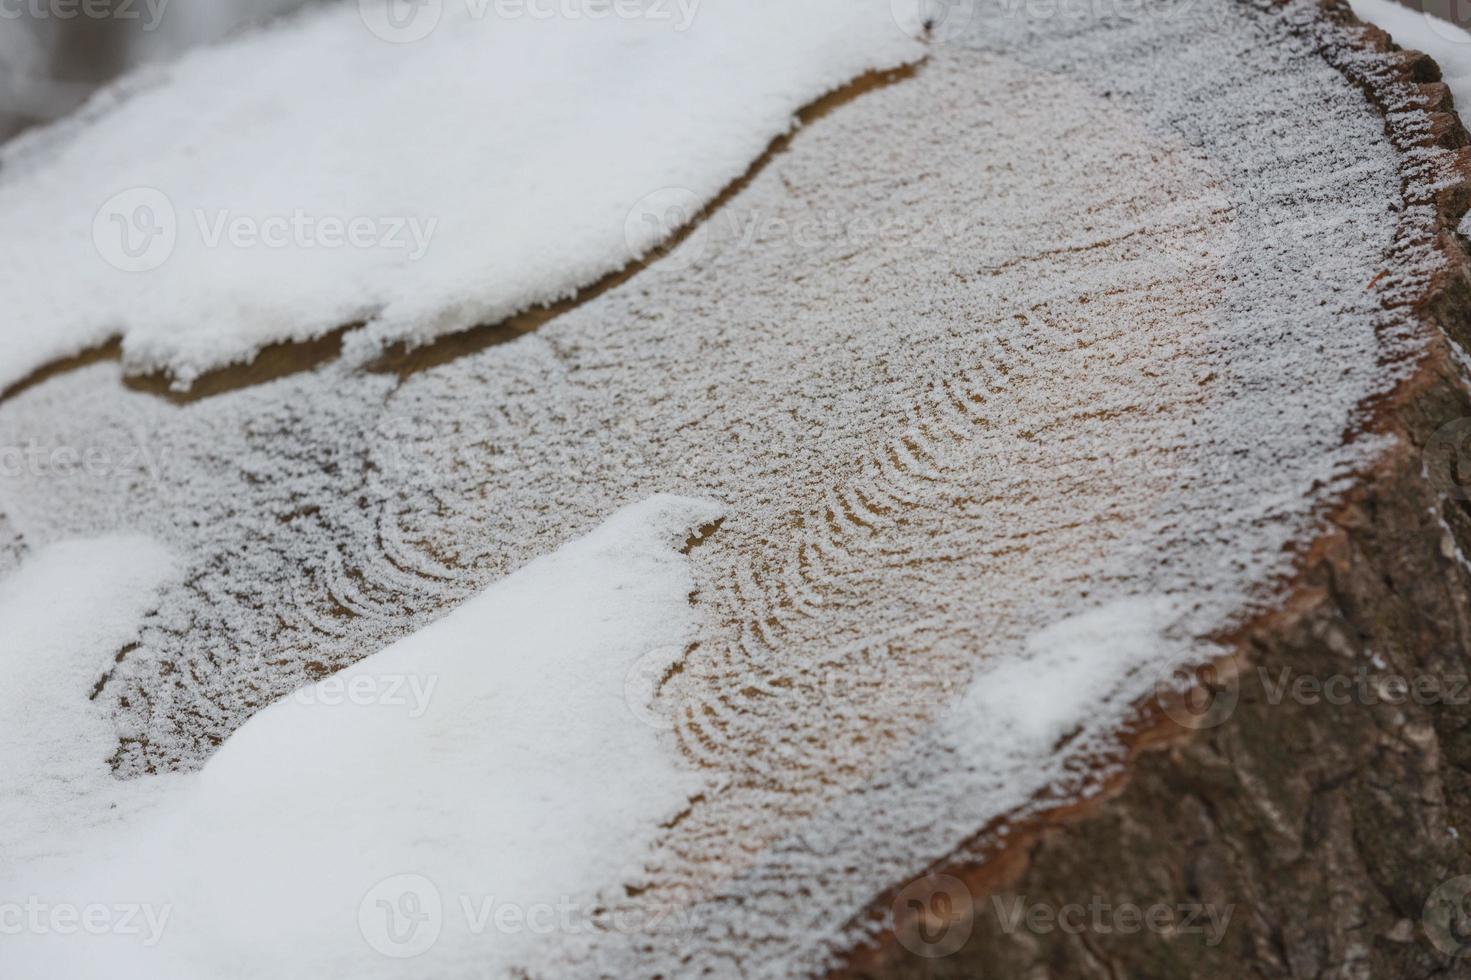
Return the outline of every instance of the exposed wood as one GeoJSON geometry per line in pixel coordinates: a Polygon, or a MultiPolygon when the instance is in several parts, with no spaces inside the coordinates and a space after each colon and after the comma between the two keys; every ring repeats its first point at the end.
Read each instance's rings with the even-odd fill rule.
{"type": "MultiPolygon", "coordinates": [[[[1420,303],[1428,350],[1417,372],[1376,408],[1376,427],[1397,443],[1334,517],[1334,530],[1314,545],[1285,607],[1234,637],[1235,655],[1210,674],[1200,726],[1178,724],[1179,706],[1144,705],[1126,772],[1092,801],[1062,807],[999,843],[993,829],[979,834],[966,851],[875,902],[871,916],[894,924],[877,945],[856,950],[834,977],[1179,978],[1418,978],[1471,976],[1471,780],[1471,505],[1454,469],[1471,408],[1467,378],[1451,344],[1471,345],[1471,265],[1456,226],[1468,204],[1467,136],[1428,57],[1406,53],[1402,78],[1418,83],[1436,110],[1428,140],[1460,151],[1462,181],[1446,188],[1438,200],[1447,268],[1420,303]],[[1155,909],[1160,929],[1143,921],[1155,909]]],[[[1382,85],[1356,74],[1352,63],[1340,67],[1382,108],[1382,85]]],[[[1369,41],[1381,51],[1391,47],[1377,30],[1369,41]]],[[[1328,2],[1330,16],[1347,17],[1345,9],[1328,2]]]]}

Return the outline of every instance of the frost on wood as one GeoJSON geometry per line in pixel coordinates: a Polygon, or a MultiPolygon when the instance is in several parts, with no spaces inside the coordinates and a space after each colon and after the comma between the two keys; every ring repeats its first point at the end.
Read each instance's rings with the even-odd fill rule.
{"type": "Polygon", "coordinates": [[[146,803],[162,792],[157,785],[113,780],[108,763],[117,735],[106,713],[87,701],[119,651],[135,637],[139,622],[155,608],[157,588],[171,576],[172,562],[168,553],[146,538],[118,536],[93,540],[57,542],[31,555],[22,569],[0,580],[0,619],[4,632],[0,663],[6,681],[0,692],[0,821],[6,829],[0,857],[0,878],[9,893],[18,866],[71,849],[78,838],[117,817],[116,810],[131,800],[146,803]]]}
{"type": "MultiPolygon", "coordinates": [[[[423,631],[257,714],[194,775],[117,782],[106,770],[111,729],[84,697],[71,697],[107,650],[76,635],[87,605],[106,623],[130,552],[102,541],[47,551],[0,590],[0,613],[12,627],[2,661],[15,686],[0,716],[0,751],[7,761],[0,812],[28,849],[44,841],[43,860],[0,851],[0,886],[7,895],[86,896],[99,903],[150,901],[167,913],[165,940],[151,945],[130,934],[59,943],[49,936],[7,935],[8,974],[106,980],[193,980],[204,975],[285,978],[499,976],[561,946],[556,930],[605,928],[611,906],[601,894],[642,873],[639,864],[665,825],[701,792],[708,775],[682,763],[672,733],[644,723],[616,693],[649,648],[683,650],[696,629],[685,540],[721,513],[708,503],[663,496],[626,508],[595,531],[520,569],[423,631]],[[376,899],[397,900],[403,887],[447,912],[410,939],[387,931],[376,899]],[[389,953],[426,953],[410,974],[389,953]],[[504,906],[524,917],[524,928],[506,928],[504,906]]],[[[134,543],[134,569],[145,572],[149,550],[134,543]]],[[[639,925],[672,934],[676,919],[639,925]]]]}
{"type": "MultiPolygon", "coordinates": [[[[1444,162],[1430,151],[1402,152],[1346,70],[1371,79],[1383,64],[1312,6],[1209,5],[1168,18],[1030,17],[982,5],[967,40],[938,45],[917,75],[853,101],[810,127],[666,258],[530,335],[400,379],[338,366],[178,407],[121,389],[110,364],[55,378],[0,407],[0,444],[140,446],[148,451],[102,475],[55,467],[4,482],[7,516],[29,544],[121,526],[147,530],[186,558],[187,570],[100,695],[119,717],[121,773],[195,768],[259,707],[422,626],[481,588],[653,492],[716,498],[729,516],[691,555],[702,632],[657,691],[688,764],[718,785],[659,836],[628,903],[679,903],[699,926],[692,936],[582,936],[610,973],[808,972],[864,934],[863,908],[993,820],[1087,790],[1084,760],[1106,759],[1116,727],[1165,667],[1210,654],[1209,638],[1274,600],[1330,501],[1379,446],[1362,432],[1364,401],[1394,383],[1416,352],[1412,302],[1433,272],[1431,195],[1444,162]],[[1024,681],[1059,694],[1051,716],[1008,727],[992,715],[1024,681]]],[[[1414,92],[1392,93],[1407,132],[1420,125],[1414,92]]]]}
{"type": "Polygon", "coordinates": [[[709,0],[698,4],[644,3],[645,16],[588,19],[500,16],[503,4],[449,3],[422,39],[417,18],[401,28],[369,16],[383,4],[340,1],[129,79],[97,99],[90,114],[0,152],[0,291],[8,320],[0,339],[0,391],[40,367],[121,334],[130,369],[171,371],[185,385],[203,371],[247,360],[272,342],[309,339],[367,320],[347,342],[353,357],[369,360],[387,344],[416,343],[563,298],[640,257],[743,172],[792,122],[800,106],[870,70],[894,67],[918,56],[919,46],[896,29],[885,0],[709,0]],[[640,202],[665,187],[684,191],[640,202]]]}
{"type": "Polygon", "coordinates": [[[1463,112],[1471,105],[1471,35],[1457,25],[1391,0],[1351,0],[1352,9],[1359,18],[1384,30],[1402,48],[1423,52],[1432,56],[1440,68],[1443,80],[1451,90],[1459,109],[1463,112]]]}

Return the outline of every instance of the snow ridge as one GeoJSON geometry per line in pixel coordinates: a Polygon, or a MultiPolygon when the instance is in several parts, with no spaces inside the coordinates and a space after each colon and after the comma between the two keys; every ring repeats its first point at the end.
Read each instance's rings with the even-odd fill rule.
{"type": "Polygon", "coordinates": [[[343,326],[367,323],[346,341],[349,358],[369,361],[391,343],[413,345],[560,299],[641,257],[688,221],[793,124],[798,108],[869,70],[892,68],[919,57],[920,47],[897,30],[884,0],[706,0],[690,4],[644,3],[645,16],[608,18],[502,16],[503,5],[459,1],[421,7],[443,12],[424,37],[368,15],[380,5],[340,0],[129,78],[103,93],[83,116],[0,154],[0,294],[6,298],[8,326],[0,337],[0,391],[42,366],[120,336],[130,372],[169,371],[184,388],[205,371],[251,360],[267,344],[315,339],[343,326]]]}
{"type": "MultiPolygon", "coordinates": [[[[706,777],[683,762],[670,735],[646,724],[616,695],[632,667],[651,650],[683,649],[695,634],[688,561],[679,550],[690,533],[720,516],[719,507],[697,500],[660,495],[624,509],[588,535],[528,565],[421,632],[259,712],[196,775],[116,783],[104,765],[111,731],[79,692],[75,670],[57,670],[58,644],[36,643],[12,603],[50,593],[112,606],[115,601],[94,581],[56,582],[89,557],[116,571],[119,557],[152,558],[133,542],[54,548],[25,567],[19,596],[0,588],[0,616],[20,630],[6,670],[29,703],[11,705],[0,723],[9,781],[0,806],[25,845],[50,844],[52,853],[22,861],[9,845],[0,860],[0,901],[27,894],[113,908],[145,900],[161,935],[6,935],[6,969],[18,975],[119,980],[186,980],[202,976],[393,978],[504,975],[523,962],[554,957],[561,942],[545,925],[590,932],[606,926],[604,889],[636,878],[660,828],[705,787],[706,777]],[[408,890],[432,918],[409,930],[383,916],[408,890]],[[69,795],[43,810],[34,798],[79,770],[69,795]],[[26,721],[44,718],[60,730],[38,730],[26,721]],[[518,915],[521,928],[506,926],[505,907],[518,915]],[[109,813],[119,797],[131,805],[109,813]]],[[[635,923],[641,929],[672,928],[661,920],[635,923]]],[[[42,626],[68,630],[42,613],[42,626]]]]}

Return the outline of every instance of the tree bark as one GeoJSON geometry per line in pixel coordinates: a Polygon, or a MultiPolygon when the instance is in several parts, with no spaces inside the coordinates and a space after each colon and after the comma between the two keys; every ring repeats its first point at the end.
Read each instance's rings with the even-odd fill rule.
{"type": "MultiPolygon", "coordinates": [[[[1415,136],[1390,112],[1385,126],[1403,148],[1427,141],[1458,151],[1462,180],[1437,199],[1446,269],[1418,304],[1428,347],[1416,373],[1375,410],[1380,428],[1395,444],[1335,515],[1332,529],[1312,550],[1285,608],[1233,637],[1236,654],[1214,670],[1212,711],[1182,726],[1179,705],[1145,704],[1124,771],[1099,797],[1011,834],[1002,848],[984,831],[958,856],[877,901],[872,912],[893,924],[876,947],[856,950],[836,976],[951,978],[1377,978],[1471,977],[1471,561],[1471,504],[1456,469],[1471,437],[1464,348],[1471,347],[1471,282],[1464,240],[1454,231],[1467,205],[1467,138],[1432,61],[1408,52],[1400,60],[1401,78],[1418,84],[1433,110],[1431,132],[1415,136]]],[[[1383,110],[1384,81],[1359,76],[1350,57],[1338,65],[1383,110]]],[[[1378,31],[1366,42],[1382,51],[1391,46],[1378,31]]],[[[1349,16],[1330,2],[1326,16],[1349,16]]]]}

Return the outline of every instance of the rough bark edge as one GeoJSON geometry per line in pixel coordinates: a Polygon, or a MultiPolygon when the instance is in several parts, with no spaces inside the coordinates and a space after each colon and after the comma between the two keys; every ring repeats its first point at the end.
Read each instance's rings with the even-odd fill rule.
{"type": "Polygon", "coordinates": [[[1081,793],[1060,802],[1039,797],[1024,815],[999,818],[909,886],[880,895],[860,920],[885,924],[877,942],[850,951],[830,977],[1028,977],[1171,978],[1194,977],[1471,977],[1471,934],[1464,916],[1450,932],[1426,916],[1428,899],[1447,896],[1446,882],[1471,872],[1457,818],[1471,813],[1471,691],[1455,689],[1471,668],[1471,506],[1456,493],[1447,498],[1426,467],[1424,448],[1442,426],[1471,415],[1471,401],[1456,344],[1471,348],[1471,258],[1455,229],[1471,203],[1471,143],[1432,58],[1396,47],[1382,30],[1359,22],[1343,0],[1318,0],[1311,22],[1293,26],[1322,40],[1320,51],[1384,116],[1386,133],[1401,152],[1407,203],[1431,205],[1439,268],[1410,303],[1422,348],[1399,384],[1363,406],[1366,430],[1394,441],[1329,515],[1326,529],[1305,554],[1280,606],[1221,640],[1232,653],[1202,675],[1213,693],[1237,700],[1229,716],[1212,727],[1185,727],[1167,705],[1151,698],[1119,736],[1119,756],[1081,793]],[[1184,930],[1123,932],[1113,911],[1097,916],[1088,906],[1119,907],[1169,907],[1180,924],[1193,904],[1233,913],[1220,937],[1184,930]],[[1439,704],[1360,703],[1357,680],[1361,666],[1374,678],[1438,679],[1439,704]],[[1312,704],[1276,693],[1283,678],[1351,678],[1356,692],[1350,705],[1312,704]],[[1018,898],[1023,908],[1083,907],[1084,929],[1008,927],[1018,898]],[[1409,153],[1426,153],[1446,172],[1428,199],[1415,200],[1409,153]],[[934,901],[958,881],[971,902],[965,909],[934,901]],[[1404,114],[1406,94],[1419,103],[1420,117],[1404,114]]]}

